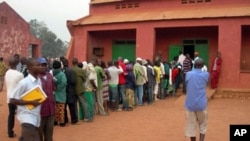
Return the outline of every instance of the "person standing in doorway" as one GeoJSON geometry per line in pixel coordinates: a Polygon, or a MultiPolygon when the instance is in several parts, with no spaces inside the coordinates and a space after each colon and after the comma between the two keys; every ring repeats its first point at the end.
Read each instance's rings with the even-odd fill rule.
{"type": "Polygon", "coordinates": [[[197,124],[199,125],[200,135],[200,141],[204,141],[206,130],[207,132],[207,119],[208,115],[207,110],[207,104],[206,87],[209,77],[209,73],[201,70],[205,62],[201,59],[197,59],[195,62],[194,66],[194,70],[190,71],[186,73],[186,78],[185,80],[187,93],[186,96],[185,106],[186,110],[186,125],[185,136],[190,137],[191,141],[196,141],[196,134],[197,124]]]}
{"type": "Polygon", "coordinates": [[[183,65],[183,63],[186,57],[183,53],[182,49],[181,51],[180,49],[179,54],[178,61],[177,62],[181,64],[182,67],[183,65]]]}
{"type": "Polygon", "coordinates": [[[211,88],[214,89],[218,87],[218,83],[221,70],[222,61],[221,54],[220,52],[217,52],[216,56],[213,60],[212,63],[211,78],[211,88]]]}
{"type": "MultiPolygon", "coordinates": [[[[187,52],[185,60],[183,62],[183,72],[182,70],[183,74],[183,81],[185,82],[186,73],[192,70],[192,59],[191,59],[189,54],[187,52]]],[[[183,84],[183,92],[185,95],[186,91],[186,86],[184,82],[183,84]]]]}
{"type": "Polygon", "coordinates": [[[22,73],[16,70],[16,66],[18,62],[15,58],[13,58],[13,57],[9,59],[9,68],[5,75],[5,82],[7,90],[7,101],[9,110],[8,121],[8,137],[12,138],[16,136],[16,135],[13,130],[15,123],[15,119],[16,105],[9,103],[9,100],[11,96],[12,92],[17,85],[19,81],[23,79],[24,77],[22,73]]]}

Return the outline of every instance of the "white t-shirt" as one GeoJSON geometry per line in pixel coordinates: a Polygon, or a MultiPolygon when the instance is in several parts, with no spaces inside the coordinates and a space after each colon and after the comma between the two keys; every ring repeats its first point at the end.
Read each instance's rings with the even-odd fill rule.
{"type": "Polygon", "coordinates": [[[22,80],[24,77],[22,73],[18,71],[13,69],[10,69],[6,72],[5,77],[5,82],[7,90],[7,103],[9,103],[9,100],[11,96],[12,92],[15,88],[20,80],[22,80]]]}
{"type": "Polygon", "coordinates": [[[180,63],[183,67],[183,63],[186,57],[184,56],[186,55],[180,54],[177,62],[180,63]]]}
{"type": "Polygon", "coordinates": [[[122,68],[119,66],[119,70],[117,67],[113,66],[112,66],[108,68],[109,74],[110,72],[110,77],[111,77],[109,81],[109,84],[118,85],[119,79],[119,74],[123,72],[122,68]]]}

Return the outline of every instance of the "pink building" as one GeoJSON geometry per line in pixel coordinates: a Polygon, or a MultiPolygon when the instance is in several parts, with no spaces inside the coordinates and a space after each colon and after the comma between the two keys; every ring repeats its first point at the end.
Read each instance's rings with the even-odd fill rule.
{"type": "Polygon", "coordinates": [[[115,59],[119,56],[133,60],[137,57],[153,60],[159,50],[162,52],[162,57],[170,61],[181,50],[192,55],[194,51],[198,51],[200,55],[205,61],[210,70],[212,60],[215,56],[217,51],[221,51],[223,61],[221,78],[220,76],[219,88],[225,90],[250,90],[250,56],[250,5],[249,0],[157,0],[92,0],[89,5],[90,7],[89,15],[74,21],[67,21],[67,25],[71,35],[71,40],[67,54],[67,57],[71,60],[74,56],[81,60],[88,60],[95,56],[99,57],[106,61],[115,59]]]}
{"type": "Polygon", "coordinates": [[[41,55],[41,40],[40,40],[31,34],[29,24],[5,2],[1,2],[3,3],[0,3],[0,56],[6,59],[5,60],[5,61],[16,53],[20,54],[21,57],[37,57],[41,55]]]}

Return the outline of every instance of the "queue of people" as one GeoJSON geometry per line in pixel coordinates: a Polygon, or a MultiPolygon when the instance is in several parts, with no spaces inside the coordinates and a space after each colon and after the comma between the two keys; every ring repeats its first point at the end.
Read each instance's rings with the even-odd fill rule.
{"type": "MultiPolygon", "coordinates": [[[[187,73],[194,68],[196,60],[201,60],[198,58],[193,61],[188,54],[184,55],[181,53],[181,57],[175,56],[170,63],[158,56],[152,63],[149,59],[136,58],[135,62],[120,57],[115,60],[106,63],[98,58],[94,58],[88,62],[85,61],[81,62],[76,58],[72,58],[72,67],[69,67],[69,62],[66,58],[62,57],[51,62],[47,59],[42,57],[36,59],[32,58],[26,59],[25,57],[21,58],[18,54],[13,55],[9,60],[9,69],[5,68],[5,76],[7,92],[7,102],[9,107],[8,126],[8,135],[10,138],[15,137],[14,127],[15,111],[17,111],[17,118],[21,124],[22,130],[19,140],[24,140],[28,137],[38,141],[53,141],[53,127],[58,125],[63,128],[67,124],[78,125],[80,120],[87,122],[93,122],[94,116],[98,115],[103,116],[108,116],[111,111],[131,111],[138,106],[149,105],[158,100],[168,97],[175,97],[180,84],[183,82],[183,93],[186,94],[186,81],[187,73]],[[30,101],[26,101],[22,99],[22,94],[36,86],[40,86],[48,98],[42,103],[37,99],[30,101]],[[25,106],[29,104],[36,107],[29,111],[25,106]]],[[[222,63],[220,59],[214,59],[213,72],[214,78],[212,87],[216,87],[218,83],[218,73],[215,74],[215,70],[221,68],[217,65],[222,63]]],[[[201,63],[198,67],[201,68],[201,63]]]]}

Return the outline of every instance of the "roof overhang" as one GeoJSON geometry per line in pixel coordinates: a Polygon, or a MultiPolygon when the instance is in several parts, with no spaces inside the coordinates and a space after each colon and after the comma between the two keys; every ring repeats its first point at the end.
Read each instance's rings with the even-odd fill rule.
{"type": "Polygon", "coordinates": [[[89,25],[117,23],[132,22],[154,21],[164,20],[168,20],[189,19],[197,19],[208,18],[239,17],[246,17],[250,16],[250,4],[249,6],[231,7],[223,7],[209,8],[205,9],[203,8],[189,9],[163,10],[144,12],[138,13],[140,12],[120,13],[101,14],[95,15],[89,15],[75,21],[72,21],[71,25],[89,25]]]}
{"type": "Polygon", "coordinates": [[[93,0],[89,3],[92,4],[99,4],[104,3],[117,2],[124,1],[122,0],[93,0]]]}

